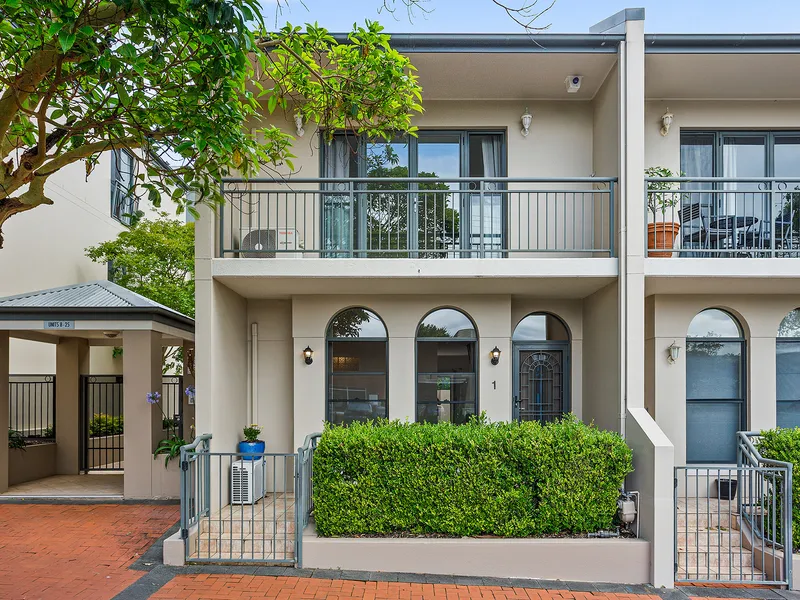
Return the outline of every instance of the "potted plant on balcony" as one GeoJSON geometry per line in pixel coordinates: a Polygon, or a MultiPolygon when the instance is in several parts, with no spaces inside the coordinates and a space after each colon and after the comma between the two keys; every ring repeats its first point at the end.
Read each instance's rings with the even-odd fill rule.
{"type": "MultiPolygon", "coordinates": [[[[675,191],[679,185],[673,182],[657,181],[647,181],[647,200],[649,213],[653,220],[648,223],[648,257],[671,257],[674,244],[680,229],[680,223],[674,221],[675,211],[671,212],[672,221],[667,220],[667,210],[676,206],[680,200],[680,194],[675,191]]],[[[644,170],[647,178],[671,178],[675,176],[670,169],[663,167],[651,167],[644,170]]]]}
{"type": "MultiPolygon", "coordinates": [[[[263,454],[265,451],[265,442],[258,439],[259,436],[262,430],[257,424],[252,424],[243,428],[244,441],[240,441],[238,445],[238,452],[242,454],[263,454]]],[[[256,460],[258,456],[243,456],[244,460],[256,460]]]]}

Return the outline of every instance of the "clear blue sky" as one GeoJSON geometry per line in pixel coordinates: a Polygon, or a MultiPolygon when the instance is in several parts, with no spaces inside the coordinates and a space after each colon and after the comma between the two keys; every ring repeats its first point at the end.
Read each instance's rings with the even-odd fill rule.
{"type": "MultiPolygon", "coordinates": [[[[644,7],[646,11],[646,30],[650,33],[737,33],[800,32],[800,0],[642,0],[627,2],[623,0],[556,0],[555,6],[542,18],[542,24],[551,23],[550,32],[586,33],[591,25],[626,7],[644,7]]],[[[290,0],[290,10],[284,10],[280,24],[288,20],[295,24],[317,21],[332,31],[349,31],[355,21],[362,23],[366,18],[380,20],[389,32],[508,32],[519,31],[519,27],[500,9],[489,0],[429,0],[427,6],[432,12],[426,15],[420,14],[410,23],[403,6],[394,16],[377,12],[383,0],[304,0],[306,8],[297,0],[290,0]]],[[[274,14],[275,0],[261,0],[270,17],[274,14]]],[[[526,0],[507,0],[512,5],[526,0]]],[[[538,0],[543,5],[548,0],[538,0]]]]}

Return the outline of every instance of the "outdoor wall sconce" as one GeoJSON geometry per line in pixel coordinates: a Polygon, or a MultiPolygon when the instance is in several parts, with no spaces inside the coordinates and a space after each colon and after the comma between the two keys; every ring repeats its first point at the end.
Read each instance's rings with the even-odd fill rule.
{"type": "Polygon", "coordinates": [[[298,137],[303,137],[305,133],[305,129],[303,127],[303,118],[301,114],[295,112],[294,119],[297,133],[298,137]]]}
{"type": "Polygon", "coordinates": [[[313,362],[313,350],[309,347],[311,346],[308,346],[304,349],[303,354],[305,362],[307,365],[311,365],[313,362]]]}
{"type": "Polygon", "coordinates": [[[491,350],[490,354],[491,358],[491,364],[496,366],[499,362],[501,352],[499,348],[496,346],[491,350]]]}
{"type": "Polygon", "coordinates": [[[667,348],[667,359],[670,364],[675,364],[679,358],[680,352],[681,347],[679,346],[674,342],[667,348]]]}
{"type": "Polygon", "coordinates": [[[669,111],[668,107],[666,111],[661,118],[662,126],[660,131],[662,136],[666,137],[672,124],[674,119],[674,115],[669,111]]]}
{"type": "Polygon", "coordinates": [[[528,137],[533,116],[526,106],[525,111],[521,117],[521,121],[522,125],[521,133],[524,137],[528,137]]]}

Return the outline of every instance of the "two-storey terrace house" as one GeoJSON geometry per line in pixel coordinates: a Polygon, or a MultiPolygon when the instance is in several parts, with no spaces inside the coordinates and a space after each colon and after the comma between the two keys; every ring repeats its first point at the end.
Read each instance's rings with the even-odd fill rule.
{"type": "MultiPolygon", "coordinates": [[[[800,39],[793,36],[644,35],[644,10],[628,9],[595,26],[590,33],[570,35],[399,34],[392,45],[412,57],[422,83],[425,113],[415,120],[420,135],[387,143],[342,134],[325,144],[311,123],[295,145],[297,171],[284,180],[223,181],[227,203],[217,216],[209,212],[197,224],[197,431],[213,434],[212,451],[233,452],[243,425],[262,423],[269,452],[290,453],[323,424],[373,418],[459,423],[482,411],[492,420],[550,420],[567,412],[623,435],[634,452],[634,470],[625,487],[639,492],[638,532],[646,544],[643,574],[628,577],[670,587],[708,555],[679,566],[678,553],[687,541],[686,523],[676,516],[674,466],[736,466],[737,431],[795,424],[798,364],[796,344],[800,284],[794,187],[800,182],[800,92],[792,73],[800,67],[800,39]],[[648,241],[648,224],[676,222],[676,239],[648,241]],[[649,167],[666,167],[683,182],[645,178],[649,167]]],[[[563,572],[545,559],[514,572],[520,576],[542,577],[563,572]]],[[[215,474],[210,483],[212,506],[226,505],[228,488],[215,474]]],[[[731,580],[746,579],[744,565],[731,566],[731,580]]],[[[577,560],[575,576],[591,571],[588,559],[577,560]]],[[[704,482],[685,497],[709,495],[704,482]]],[[[294,133],[293,118],[275,122],[294,133]]],[[[709,470],[690,475],[709,480],[709,470]]]]}

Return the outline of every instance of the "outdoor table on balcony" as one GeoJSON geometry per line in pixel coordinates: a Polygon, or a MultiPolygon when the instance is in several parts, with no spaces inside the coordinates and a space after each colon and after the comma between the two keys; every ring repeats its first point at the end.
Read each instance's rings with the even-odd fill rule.
{"type": "Polygon", "coordinates": [[[715,248],[737,249],[737,232],[742,229],[747,230],[755,225],[759,222],[759,218],[752,216],[746,216],[726,215],[716,218],[710,222],[710,230],[716,234],[716,239],[714,245],[715,248]]]}

